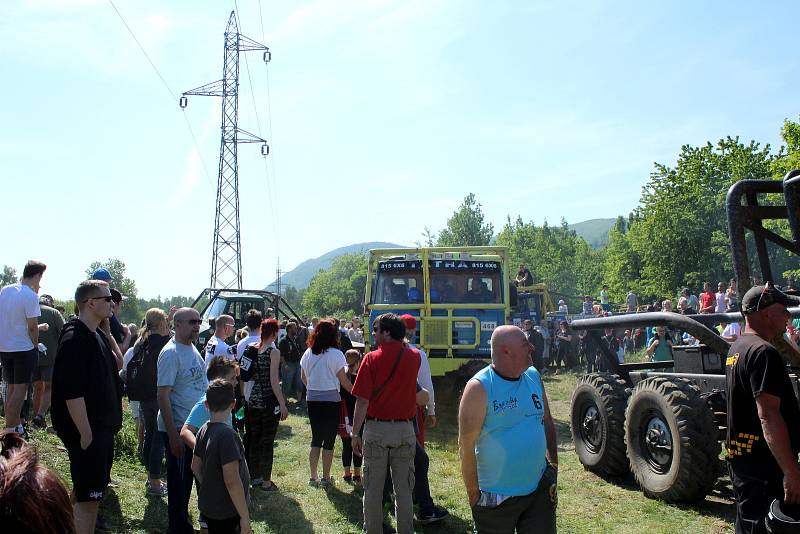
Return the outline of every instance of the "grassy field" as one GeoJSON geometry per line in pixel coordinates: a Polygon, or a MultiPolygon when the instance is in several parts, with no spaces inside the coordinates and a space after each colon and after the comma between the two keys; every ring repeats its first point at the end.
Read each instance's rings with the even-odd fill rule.
{"type": "MultiPolygon", "coordinates": [[[[644,498],[632,479],[604,480],[583,469],[574,452],[569,433],[569,402],[577,374],[565,373],[546,376],[545,383],[558,429],[560,461],[558,527],[561,533],[720,533],[731,532],[735,511],[727,481],[721,480],[713,495],[697,506],[672,506],[644,498]]],[[[275,456],[274,479],[282,490],[277,495],[254,491],[251,513],[255,533],[360,533],[361,517],[361,491],[342,482],[340,462],[334,461],[337,486],[328,490],[308,487],[307,457],[310,429],[304,413],[292,404],[290,418],[280,425],[275,456]]],[[[451,516],[438,525],[418,528],[416,532],[472,532],[471,516],[461,480],[456,443],[457,394],[450,382],[438,382],[437,387],[437,409],[441,426],[429,431],[427,447],[431,459],[430,474],[431,490],[436,503],[449,509],[451,516]]],[[[103,513],[116,532],[166,532],[166,500],[144,496],[145,470],[131,455],[135,448],[132,419],[127,418],[118,443],[122,444],[111,475],[120,485],[111,489],[103,505],[103,513]]],[[[59,449],[60,442],[56,437],[36,430],[32,436],[44,463],[60,472],[69,486],[69,473],[66,453],[59,449]]],[[[192,513],[196,520],[196,502],[193,495],[192,513]]]]}

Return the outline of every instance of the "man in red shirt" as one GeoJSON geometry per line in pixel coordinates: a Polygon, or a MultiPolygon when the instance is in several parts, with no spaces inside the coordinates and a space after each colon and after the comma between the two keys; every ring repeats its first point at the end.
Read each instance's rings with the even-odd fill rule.
{"type": "Polygon", "coordinates": [[[714,293],[710,282],[704,282],[704,290],[700,297],[700,313],[714,313],[716,306],[716,297],[714,293]]]}
{"type": "Polygon", "coordinates": [[[382,518],[383,514],[382,497],[387,469],[391,469],[396,505],[396,517],[399,534],[411,534],[413,530],[413,512],[412,493],[414,485],[413,461],[415,456],[416,442],[413,421],[416,411],[416,387],[420,361],[420,353],[404,344],[405,324],[396,314],[387,313],[377,317],[373,325],[373,332],[379,348],[367,354],[362,361],[352,393],[356,398],[352,436],[353,452],[364,457],[363,501],[364,527],[368,534],[379,534],[383,532],[382,518]],[[360,429],[367,419],[363,434],[363,444],[360,429]]]}

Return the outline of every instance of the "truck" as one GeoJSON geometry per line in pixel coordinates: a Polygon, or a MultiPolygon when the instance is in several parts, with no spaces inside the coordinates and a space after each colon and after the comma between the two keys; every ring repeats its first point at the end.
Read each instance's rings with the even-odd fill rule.
{"type": "MultiPolygon", "coordinates": [[[[572,329],[594,337],[610,372],[591,373],[580,377],[572,394],[570,416],[571,433],[577,455],[586,469],[605,477],[623,477],[632,474],[646,496],[672,503],[691,502],[704,499],[725,469],[719,453],[727,432],[727,391],[725,368],[730,343],[718,334],[714,325],[743,321],[741,313],[686,315],[669,312],[650,312],[573,320],[572,329]],[[686,332],[699,341],[699,345],[673,347],[673,361],[634,363],[619,363],[600,338],[604,329],[630,329],[650,326],[663,326],[686,332]]],[[[731,250],[740,299],[752,285],[752,268],[757,264],[762,281],[774,280],[766,242],[770,241],[800,257],[800,171],[794,170],[782,180],[742,180],[732,185],[727,194],[726,204],[731,250]],[[767,219],[787,220],[791,236],[780,235],[765,228],[762,222],[767,219]],[[756,257],[748,252],[746,230],[751,230],[756,257]],[[772,201],[778,194],[783,196],[784,204],[772,201]]],[[[800,367],[787,366],[796,397],[800,400],[800,367]]],[[[785,362],[796,362],[799,355],[783,352],[785,362]]],[[[793,317],[800,317],[800,307],[789,310],[793,317]]]]}
{"type": "MultiPolygon", "coordinates": [[[[484,366],[490,357],[489,341],[494,328],[506,324],[519,324],[527,318],[539,322],[554,307],[545,286],[540,284],[519,290],[509,282],[507,247],[498,246],[478,246],[474,247],[434,247],[373,249],[369,251],[365,298],[365,316],[368,326],[382,313],[411,314],[417,319],[418,329],[414,341],[428,353],[432,374],[436,376],[459,370],[469,375],[470,370],[484,366]]],[[[374,346],[374,338],[370,332],[366,347],[374,346]]]]}

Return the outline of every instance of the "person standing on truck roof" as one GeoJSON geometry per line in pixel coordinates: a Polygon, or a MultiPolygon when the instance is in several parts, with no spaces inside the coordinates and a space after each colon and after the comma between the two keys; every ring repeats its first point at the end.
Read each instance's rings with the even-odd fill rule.
{"type": "Polygon", "coordinates": [[[494,330],[491,340],[491,365],[484,368],[467,382],[459,408],[459,450],[462,474],[477,533],[489,532],[556,533],[557,481],[558,458],[556,432],[541,376],[532,365],[529,341],[516,326],[504,325],[494,330]]]}
{"type": "Polygon", "coordinates": [[[515,285],[523,287],[533,285],[534,279],[529,269],[525,265],[521,263],[516,277],[514,281],[515,285]]]}
{"type": "Polygon", "coordinates": [[[234,329],[234,320],[232,316],[228,315],[221,315],[216,318],[215,325],[214,336],[207,342],[204,353],[206,368],[215,356],[223,356],[229,359],[235,359],[235,347],[229,346],[225,340],[229,338],[233,333],[234,329]]]}
{"type": "Polygon", "coordinates": [[[790,317],[786,307],[800,304],[800,299],[786,295],[768,283],[750,288],[741,300],[741,311],[745,318],[745,327],[738,339],[730,346],[726,363],[727,403],[727,461],[737,504],[736,533],[765,532],[764,518],[772,501],[777,498],[787,505],[800,505],[800,466],[797,459],[800,448],[800,411],[788,373],[779,353],[768,341],[783,332],[790,317]]]}

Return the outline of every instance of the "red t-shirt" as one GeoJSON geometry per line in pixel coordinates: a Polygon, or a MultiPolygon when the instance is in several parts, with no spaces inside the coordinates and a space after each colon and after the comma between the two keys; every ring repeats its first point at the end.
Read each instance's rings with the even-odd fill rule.
{"type": "Polygon", "coordinates": [[[359,367],[357,378],[352,391],[353,395],[370,401],[367,412],[368,417],[380,419],[412,419],[416,412],[416,386],[421,357],[417,350],[404,345],[399,341],[390,341],[380,345],[378,349],[367,354],[359,367]],[[376,399],[372,399],[374,390],[382,385],[388,377],[402,347],[404,351],[393,377],[384,387],[376,399]]]}
{"type": "Polygon", "coordinates": [[[702,311],[705,308],[711,307],[713,312],[716,308],[716,298],[714,292],[708,291],[710,292],[705,292],[701,293],[700,298],[700,305],[702,311]]]}

